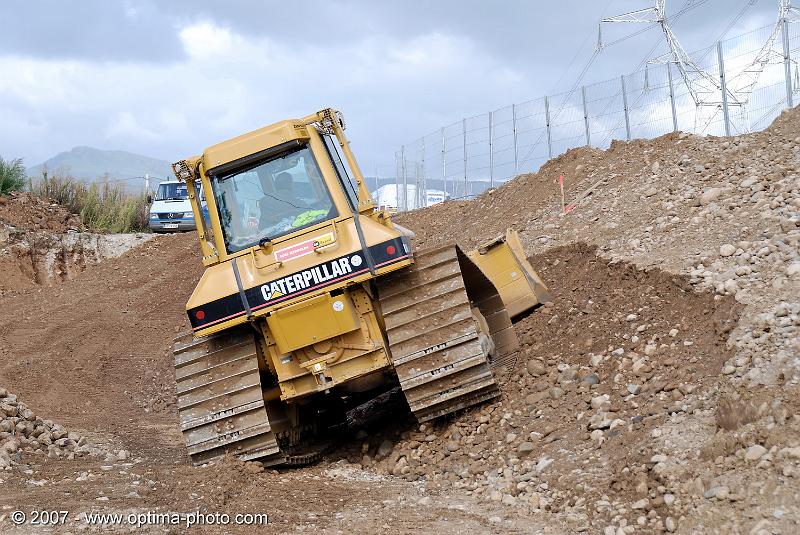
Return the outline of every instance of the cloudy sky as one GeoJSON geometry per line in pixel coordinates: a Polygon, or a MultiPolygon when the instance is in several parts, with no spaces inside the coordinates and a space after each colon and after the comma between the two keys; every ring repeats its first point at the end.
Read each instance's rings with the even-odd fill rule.
{"type": "MultiPolygon", "coordinates": [[[[0,156],[23,157],[29,166],[78,145],[126,150],[172,161],[201,151],[207,145],[281,119],[301,116],[331,105],[343,111],[348,123],[348,133],[366,172],[389,176],[394,172],[394,154],[401,144],[466,116],[569,89],[592,54],[600,18],[652,5],[652,0],[527,0],[365,1],[307,0],[300,2],[252,0],[3,0],[0,39],[0,156]]],[[[667,0],[668,11],[676,12],[686,5],[698,5],[675,22],[674,29],[688,51],[708,46],[723,32],[743,6],[754,3],[728,33],[729,37],[774,22],[778,0],[667,0]]],[[[654,29],[604,50],[585,76],[585,82],[600,81],[635,69],[662,34],[654,29]]],[[[637,31],[639,27],[619,26],[603,30],[607,42],[637,31]]]]}

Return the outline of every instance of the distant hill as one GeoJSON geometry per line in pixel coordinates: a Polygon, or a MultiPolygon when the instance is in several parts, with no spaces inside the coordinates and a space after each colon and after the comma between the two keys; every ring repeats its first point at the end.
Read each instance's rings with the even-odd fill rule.
{"type": "Polygon", "coordinates": [[[102,150],[90,147],[76,147],[69,151],[61,153],[40,164],[27,169],[28,176],[39,177],[44,167],[50,172],[62,171],[76,178],[91,181],[96,181],[103,178],[107,174],[111,179],[115,179],[144,176],[146,173],[156,178],[168,178],[172,176],[171,166],[169,162],[145,156],[124,151],[112,150],[102,150]]]}

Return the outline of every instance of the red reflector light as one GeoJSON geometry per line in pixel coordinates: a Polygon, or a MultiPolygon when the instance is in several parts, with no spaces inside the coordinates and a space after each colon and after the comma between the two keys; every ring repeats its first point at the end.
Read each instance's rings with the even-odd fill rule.
{"type": "Polygon", "coordinates": [[[395,246],[391,245],[390,245],[386,247],[386,251],[388,255],[394,255],[396,251],[396,250],[395,246]]]}
{"type": "Polygon", "coordinates": [[[205,317],[205,312],[201,310],[197,310],[199,311],[196,311],[195,316],[198,320],[203,320],[205,317]]]}

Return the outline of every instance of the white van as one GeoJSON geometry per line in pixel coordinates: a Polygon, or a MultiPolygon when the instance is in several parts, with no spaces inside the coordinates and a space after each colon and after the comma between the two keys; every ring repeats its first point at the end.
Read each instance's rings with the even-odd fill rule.
{"type": "MultiPolygon", "coordinates": [[[[152,203],[149,212],[148,226],[154,232],[171,232],[185,230],[195,230],[196,226],[192,209],[188,196],[188,191],[185,183],[176,180],[160,182],[154,199],[148,196],[148,202],[152,203]]],[[[200,192],[201,204],[205,218],[208,218],[207,207],[199,180],[195,189],[200,192]]]]}

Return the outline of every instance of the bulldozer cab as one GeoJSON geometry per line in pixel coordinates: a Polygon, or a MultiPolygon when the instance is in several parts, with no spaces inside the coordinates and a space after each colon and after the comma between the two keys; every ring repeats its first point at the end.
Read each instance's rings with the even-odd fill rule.
{"type": "MultiPolygon", "coordinates": [[[[328,222],[353,218],[356,213],[371,211],[374,205],[342,132],[343,123],[339,114],[331,109],[299,120],[281,122],[211,147],[201,156],[179,162],[174,165],[176,175],[185,180],[190,190],[194,189],[188,177],[195,176],[202,180],[206,190],[212,193],[209,209],[211,213],[210,223],[202,226],[201,241],[206,265],[221,261],[253,248],[268,248],[289,239],[296,234],[328,222]]],[[[193,206],[197,206],[196,190],[190,196],[193,206]]]]}

